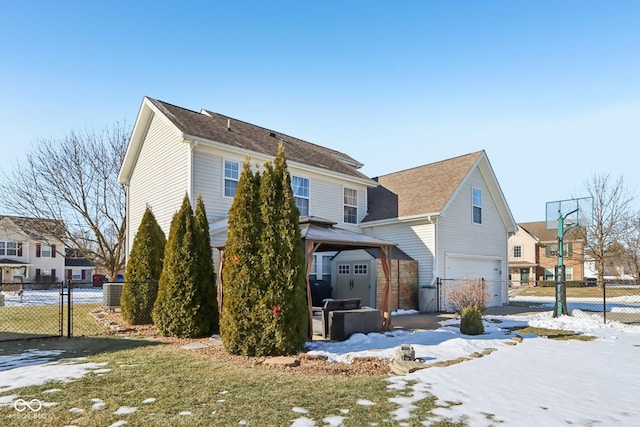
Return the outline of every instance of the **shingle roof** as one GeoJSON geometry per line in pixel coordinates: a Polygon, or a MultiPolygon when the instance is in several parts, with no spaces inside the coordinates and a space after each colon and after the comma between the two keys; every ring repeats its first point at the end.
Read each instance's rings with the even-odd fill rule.
{"type": "MultiPolygon", "coordinates": [[[[557,229],[547,229],[545,220],[534,222],[518,223],[518,225],[542,242],[557,241],[557,229]]],[[[586,231],[585,227],[577,227],[568,231],[565,235],[565,240],[584,240],[586,231]]]]}
{"type": "Polygon", "coordinates": [[[369,213],[363,222],[399,217],[405,217],[424,214],[439,213],[445,206],[477,160],[484,154],[484,150],[480,151],[433,163],[374,178],[381,186],[369,189],[369,213]]]}
{"type": "Polygon", "coordinates": [[[64,225],[63,221],[50,219],[42,219],[26,217],[0,215],[0,221],[7,219],[12,222],[15,227],[13,231],[22,231],[30,240],[43,241],[52,238],[60,239],[64,234],[64,225]]]}
{"type": "Polygon", "coordinates": [[[158,100],[148,98],[178,129],[186,135],[197,137],[271,156],[276,156],[279,141],[284,141],[287,159],[293,161],[363,179],[370,179],[356,169],[362,165],[346,154],[299,139],[291,136],[206,110],[199,113],[158,100]]]}

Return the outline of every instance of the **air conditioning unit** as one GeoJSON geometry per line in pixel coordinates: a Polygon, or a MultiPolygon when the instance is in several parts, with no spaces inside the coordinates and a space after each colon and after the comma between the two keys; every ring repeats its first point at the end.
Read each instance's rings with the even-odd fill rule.
{"type": "Polygon", "coordinates": [[[121,307],[121,299],[122,293],[123,283],[103,283],[103,306],[112,310],[121,307]]]}

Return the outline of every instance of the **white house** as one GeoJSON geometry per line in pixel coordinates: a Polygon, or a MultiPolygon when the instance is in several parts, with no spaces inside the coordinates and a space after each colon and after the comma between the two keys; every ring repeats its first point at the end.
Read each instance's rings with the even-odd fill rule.
{"type": "MultiPolygon", "coordinates": [[[[368,234],[398,243],[398,247],[419,263],[419,279],[421,285],[441,284],[444,288],[462,280],[478,280],[486,283],[489,293],[489,307],[508,303],[508,236],[516,231],[517,227],[485,152],[479,151],[473,153],[378,177],[379,186],[370,189],[368,195],[369,211],[360,226],[368,234]]],[[[448,309],[447,292],[441,292],[440,309],[448,309]]]]}
{"type": "MultiPolygon", "coordinates": [[[[398,244],[399,254],[413,258],[420,266],[418,283],[429,283],[437,277],[445,279],[472,275],[490,280],[499,280],[507,270],[507,234],[515,230],[515,225],[484,151],[443,162],[415,169],[425,172],[413,175],[406,171],[373,180],[360,172],[361,163],[346,154],[207,110],[193,111],[146,97],[142,102],[118,180],[127,186],[127,245],[130,249],[145,208],[150,206],[160,226],[168,233],[171,220],[187,193],[193,202],[198,194],[202,194],[211,226],[212,243],[224,243],[227,217],[244,159],[260,165],[275,156],[279,141],[283,140],[295,198],[302,217],[319,218],[341,230],[398,244]],[[407,209],[415,196],[424,203],[414,209],[407,209]],[[443,194],[436,194],[431,189],[444,187],[443,194]],[[479,215],[479,222],[474,222],[474,214],[479,215]]],[[[316,254],[314,277],[328,278],[326,270],[332,269],[331,282],[336,287],[337,264],[330,259],[336,252],[316,254]]],[[[376,296],[375,279],[366,292],[376,296]]],[[[506,302],[506,292],[501,292],[498,304],[506,302]]]]}
{"type": "Polygon", "coordinates": [[[65,246],[63,242],[49,234],[46,230],[63,226],[61,222],[56,220],[49,220],[12,216],[0,216],[0,283],[20,282],[50,283],[64,280],[65,266],[65,246]]]}

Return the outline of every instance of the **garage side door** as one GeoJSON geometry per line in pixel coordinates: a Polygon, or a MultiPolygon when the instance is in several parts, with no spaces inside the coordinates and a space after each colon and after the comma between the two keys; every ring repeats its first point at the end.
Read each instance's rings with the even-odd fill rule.
{"type": "MultiPolygon", "coordinates": [[[[488,306],[501,306],[501,290],[502,286],[500,270],[502,262],[497,259],[490,259],[467,257],[458,257],[448,256],[445,261],[446,276],[443,282],[443,287],[455,286],[455,282],[467,279],[484,280],[487,286],[489,297],[488,306]]],[[[441,307],[445,308],[449,306],[445,291],[441,293],[441,307]]]]}

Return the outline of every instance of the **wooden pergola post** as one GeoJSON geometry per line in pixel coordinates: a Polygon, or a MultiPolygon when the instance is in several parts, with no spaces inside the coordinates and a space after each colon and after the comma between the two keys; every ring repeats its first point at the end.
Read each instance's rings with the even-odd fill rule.
{"type": "Polygon", "coordinates": [[[390,253],[390,246],[380,246],[381,256],[381,262],[385,278],[385,283],[383,291],[381,306],[382,316],[382,331],[388,331],[391,329],[391,324],[390,301],[391,297],[390,274],[390,264],[391,260],[390,253]]]}
{"type": "Polygon", "coordinates": [[[310,284],[310,278],[309,278],[312,265],[313,265],[313,255],[320,245],[310,240],[304,240],[305,254],[305,279],[307,292],[308,310],[309,315],[308,320],[308,333],[307,335],[310,342],[313,338],[313,309],[312,296],[310,284]]]}

